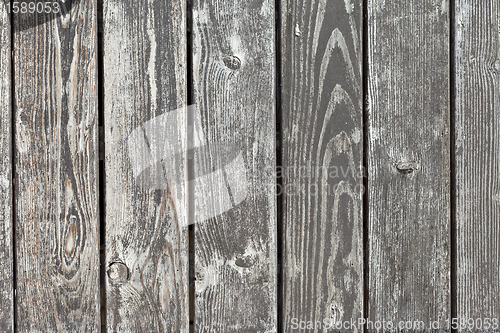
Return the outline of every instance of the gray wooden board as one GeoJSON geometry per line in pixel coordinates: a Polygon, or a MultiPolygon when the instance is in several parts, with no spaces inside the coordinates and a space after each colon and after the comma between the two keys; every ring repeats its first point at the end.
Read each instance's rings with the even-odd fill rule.
{"type": "Polygon", "coordinates": [[[14,111],[15,129],[15,188],[17,281],[16,298],[16,319],[18,332],[61,332],[96,331],[100,328],[99,271],[98,162],[97,83],[97,38],[96,1],[84,1],[56,19],[36,25],[36,15],[28,16],[21,14],[14,15],[13,29],[15,29],[13,49],[15,80],[14,111]]]}
{"type": "Polygon", "coordinates": [[[428,330],[429,320],[441,320],[441,329],[450,315],[450,143],[449,125],[450,109],[449,84],[449,4],[447,0],[401,1],[368,0],[368,7],[368,164],[369,256],[368,315],[370,320],[390,321],[396,326],[400,320],[424,321],[428,330]]]}
{"type": "MultiPolygon", "coordinates": [[[[499,78],[500,64],[500,2],[495,0],[481,1],[457,0],[455,10],[455,86],[455,130],[456,182],[456,279],[456,317],[462,320],[474,319],[473,331],[498,331],[500,322],[500,273],[499,269],[500,253],[500,161],[498,157],[500,150],[500,82],[499,78]],[[492,319],[496,319],[497,327],[493,330],[492,319]]],[[[471,331],[467,325],[462,331],[471,331]]]]}
{"type": "Polygon", "coordinates": [[[12,217],[12,185],[11,120],[11,35],[10,14],[3,0],[0,4],[0,154],[1,158],[0,163],[0,275],[0,332],[13,332],[13,321],[14,317],[13,300],[13,266],[12,217]]]}
{"type": "Polygon", "coordinates": [[[277,270],[276,245],[275,146],[275,8],[273,0],[245,1],[198,0],[193,2],[193,63],[195,115],[193,120],[194,138],[201,145],[193,158],[193,220],[195,232],[195,332],[277,332],[277,301],[276,276],[277,270]]]}
{"type": "MultiPolygon", "coordinates": [[[[309,1],[281,0],[282,30],[282,51],[281,56],[283,132],[283,167],[279,171],[283,181],[282,193],[284,197],[283,212],[283,325],[285,332],[289,332],[309,321],[330,325],[363,318],[363,234],[362,230],[363,194],[362,57],[362,1],[309,1]]],[[[320,326],[316,326],[315,332],[323,331],[320,326]]]]}
{"type": "Polygon", "coordinates": [[[185,163],[180,152],[169,154],[173,138],[185,149],[187,128],[186,117],[186,48],[186,9],[183,1],[166,1],[154,0],[135,2],[111,0],[104,2],[103,50],[104,54],[105,195],[106,205],[105,225],[106,313],[106,326],[109,331],[154,332],[188,332],[188,235],[186,209],[185,163]],[[172,174],[178,179],[171,179],[172,174]]]}

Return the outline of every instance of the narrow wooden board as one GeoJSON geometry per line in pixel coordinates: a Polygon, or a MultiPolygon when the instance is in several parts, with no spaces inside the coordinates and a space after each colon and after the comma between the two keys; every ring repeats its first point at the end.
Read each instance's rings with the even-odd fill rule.
{"type": "Polygon", "coordinates": [[[277,332],[277,283],[276,232],[275,161],[276,157],[275,142],[275,1],[244,1],[198,0],[193,2],[193,64],[195,113],[193,118],[194,144],[200,145],[193,158],[193,181],[192,194],[194,202],[192,209],[195,234],[195,332],[277,332]]]}
{"type": "MultiPolygon", "coordinates": [[[[500,70],[500,3],[494,0],[484,1],[457,0],[455,10],[454,32],[455,42],[455,137],[456,177],[456,317],[461,320],[474,319],[473,331],[498,331],[500,327],[500,273],[499,264],[500,258],[500,161],[498,157],[500,150],[500,80],[498,74],[500,70]],[[496,329],[493,325],[492,319],[496,319],[496,329]]],[[[462,326],[463,331],[471,331],[468,326],[462,326]]]]}
{"type": "Polygon", "coordinates": [[[362,56],[362,1],[311,1],[281,0],[282,33],[281,60],[283,139],[282,168],[279,172],[283,180],[283,293],[283,327],[286,332],[306,327],[306,322],[313,321],[317,333],[330,326],[363,318],[363,138],[362,111],[363,99],[362,56]],[[315,325],[318,320],[322,326],[315,325]]]}
{"type": "Polygon", "coordinates": [[[186,161],[179,157],[180,151],[170,152],[172,139],[178,139],[182,149],[186,149],[187,116],[186,104],[187,100],[186,65],[186,10],[184,2],[155,0],[133,2],[110,0],[104,2],[104,29],[103,33],[104,69],[105,182],[106,204],[105,268],[106,272],[106,326],[108,331],[147,332],[187,332],[189,326],[188,261],[187,197],[184,184],[186,161]],[[181,186],[169,182],[171,174],[176,173],[181,186]]]}
{"type": "Polygon", "coordinates": [[[13,304],[14,297],[13,282],[13,258],[14,252],[12,238],[13,233],[12,228],[12,214],[13,210],[12,203],[12,138],[11,125],[12,121],[11,114],[11,31],[10,14],[4,0],[0,4],[0,125],[0,201],[0,316],[0,332],[13,332],[14,312],[13,304]]]}
{"type": "MultiPolygon", "coordinates": [[[[449,126],[450,108],[449,85],[449,4],[447,0],[400,1],[368,0],[368,152],[368,158],[369,263],[368,316],[371,321],[389,321],[396,327],[400,321],[423,321],[429,330],[429,320],[441,320],[441,329],[450,315],[450,137],[449,126]]],[[[411,330],[419,331],[423,328],[412,326],[411,330]]]]}
{"type": "Polygon", "coordinates": [[[100,329],[99,270],[98,165],[97,83],[97,40],[96,1],[83,1],[55,19],[36,25],[36,15],[13,14],[15,91],[14,100],[15,138],[15,171],[16,250],[17,264],[16,317],[18,332],[65,332],[96,331],[100,329]]]}

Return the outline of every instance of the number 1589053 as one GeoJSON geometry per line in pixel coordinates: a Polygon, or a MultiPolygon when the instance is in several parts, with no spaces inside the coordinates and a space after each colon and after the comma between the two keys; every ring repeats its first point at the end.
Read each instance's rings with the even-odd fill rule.
{"type": "Polygon", "coordinates": [[[6,8],[8,13],[21,14],[59,14],[63,9],[60,3],[56,1],[52,2],[45,2],[41,1],[37,2],[31,1],[33,2],[15,2],[9,3],[11,2],[6,3],[6,8]]]}

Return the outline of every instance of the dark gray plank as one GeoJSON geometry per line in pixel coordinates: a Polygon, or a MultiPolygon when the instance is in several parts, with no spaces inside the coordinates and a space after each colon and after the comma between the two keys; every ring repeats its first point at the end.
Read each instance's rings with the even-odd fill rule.
{"type": "Polygon", "coordinates": [[[441,320],[442,328],[450,314],[450,148],[449,121],[450,110],[449,83],[449,5],[447,0],[401,1],[368,0],[368,7],[368,141],[369,266],[368,315],[370,320],[391,321],[395,327],[401,320],[424,321],[427,326],[430,320],[441,320]]]}
{"type": "Polygon", "coordinates": [[[3,0],[0,4],[0,154],[1,158],[0,163],[0,275],[0,332],[13,332],[13,321],[14,317],[13,300],[14,293],[13,288],[13,256],[14,252],[12,238],[13,233],[12,228],[12,185],[11,120],[11,34],[10,14],[3,0]]]}
{"type": "Polygon", "coordinates": [[[187,128],[186,95],[186,8],[182,1],[168,1],[156,0],[133,2],[110,0],[104,2],[104,103],[106,195],[106,312],[107,330],[129,332],[188,332],[188,267],[187,198],[185,182],[186,161],[182,157],[185,149],[187,128]]]}
{"type": "Polygon", "coordinates": [[[63,332],[96,331],[100,329],[99,273],[98,162],[97,88],[97,40],[96,1],[83,1],[59,18],[36,25],[37,16],[20,14],[14,15],[14,60],[15,82],[14,108],[15,126],[15,178],[17,282],[16,297],[17,328],[19,332],[63,332]]]}
{"type": "Polygon", "coordinates": [[[320,321],[322,325],[307,331],[324,332],[321,328],[363,318],[363,255],[362,208],[363,183],[362,68],[362,1],[310,1],[282,0],[282,58],[283,166],[281,172],[284,198],[283,209],[283,323],[285,332],[290,332],[309,321],[320,321]]]}
{"type": "MultiPolygon", "coordinates": [[[[500,254],[500,187],[500,161],[498,157],[500,152],[500,81],[499,77],[500,65],[500,41],[499,30],[500,2],[495,0],[481,1],[457,0],[455,11],[455,88],[456,94],[455,109],[456,203],[456,270],[457,318],[469,320],[473,318],[475,323],[472,327],[474,331],[498,331],[500,327],[500,272],[499,268],[500,254]],[[496,329],[492,324],[492,319],[496,319],[496,329]],[[489,323],[484,321],[490,317],[489,323]]],[[[470,331],[469,326],[462,326],[463,331],[470,331]]]]}
{"type": "Polygon", "coordinates": [[[275,8],[273,0],[250,1],[196,0],[193,5],[193,63],[195,112],[193,116],[194,144],[199,146],[193,160],[194,183],[192,190],[194,205],[192,209],[195,234],[195,332],[275,332],[277,323],[276,276],[277,264],[276,251],[275,144],[275,8]]]}

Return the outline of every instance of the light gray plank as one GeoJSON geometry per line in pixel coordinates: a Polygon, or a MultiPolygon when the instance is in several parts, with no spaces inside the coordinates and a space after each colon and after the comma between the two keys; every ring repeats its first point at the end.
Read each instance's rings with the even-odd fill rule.
{"type": "Polygon", "coordinates": [[[363,316],[363,190],[362,57],[362,1],[308,1],[282,0],[282,55],[282,69],[283,167],[281,171],[284,201],[283,206],[283,326],[286,333],[305,327],[308,321],[322,323],[307,331],[322,332],[331,325],[339,325],[352,320],[357,323],[363,316]]]}
{"type": "Polygon", "coordinates": [[[500,272],[499,268],[500,254],[500,161],[498,157],[500,150],[500,81],[499,77],[500,65],[500,39],[499,32],[500,2],[495,0],[481,1],[457,0],[455,10],[455,89],[456,93],[455,108],[456,203],[456,317],[465,320],[474,319],[474,326],[461,326],[462,331],[498,331],[500,327],[500,272]],[[492,319],[497,320],[494,327],[492,319]]]}
{"type": "Polygon", "coordinates": [[[449,84],[449,4],[447,0],[401,1],[368,0],[368,7],[368,152],[369,266],[368,315],[370,320],[389,321],[395,326],[402,320],[423,321],[429,330],[429,320],[441,320],[441,329],[450,315],[450,145],[449,123],[450,109],[449,84]]]}
{"type": "Polygon", "coordinates": [[[96,1],[83,1],[72,8],[71,12],[37,25],[36,15],[14,14],[14,61],[15,83],[14,107],[15,131],[15,191],[17,278],[16,301],[17,331],[22,332],[56,332],[98,331],[100,326],[99,272],[98,166],[97,113],[97,40],[96,1]]]}
{"type": "Polygon", "coordinates": [[[192,190],[194,204],[192,208],[195,234],[195,332],[276,332],[277,322],[276,275],[277,266],[276,249],[275,144],[275,12],[274,0],[244,1],[199,0],[193,2],[193,63],[195,112],[193,119],[194,137],[200,141],[200,147],[195,151],[193,162],[194,182],[192,190]]]}
{"type": "Polygon", "coordinates": [[[11,103],[11,31],[10,14],[5,2],[3,0],[0,4],[0,154],[1,158],[0,163],[0,276],[0,332],[13,332],[13,322],[14,316],[13,299],[14,295],[13,284],[13,258],[14,252],[12,238],[13,233],[12,228],[12,202],[12,160],[11,103]]]}
{"type": "Polygon", "coordinates": [[[186,8],[182,1],[153,0],[138,2],[111,0],[104,2],[104,103],[106,195],[106,235],[105,239],[106,299],[106,326],[108,331],[137,332],[188,332],[188,250],[187,213],[185,177],[186,162],[184,158],[187,140],[186,79],[186,8]],[[180,145],[181,150],[174,152],[174,140],[180,145]]]}

